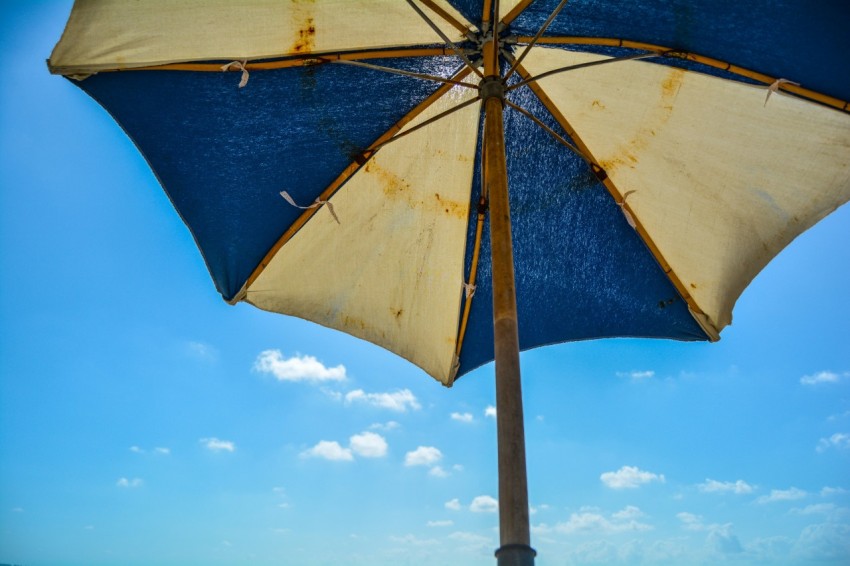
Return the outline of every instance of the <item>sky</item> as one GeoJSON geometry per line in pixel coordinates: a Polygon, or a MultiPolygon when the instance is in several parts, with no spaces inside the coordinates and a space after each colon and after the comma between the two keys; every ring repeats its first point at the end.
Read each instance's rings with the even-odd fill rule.
{"type": "MultiPolygon", "coordinates": [[[[5,58],[0,83],[0,517],[0,564],[40,565],[345,564],[360,565],[493,564],[498,535],[493,367],[488,363],[447,389],[407,362],[366,342],[309,323],[221,301],[190,235],[138,153],[110,117],[71,82],[48,74],[45,63],[63,28],[70,2],[0,2],[0,41],[5,58]]],[[[734,321],[717,344],[622,339],[558,345],[522,354],[532,540],[540,565],[609,564],[850,564],[850,313],[850,207],[844,206],[796,240],[760,274],[737,302],[734,321]]]]}

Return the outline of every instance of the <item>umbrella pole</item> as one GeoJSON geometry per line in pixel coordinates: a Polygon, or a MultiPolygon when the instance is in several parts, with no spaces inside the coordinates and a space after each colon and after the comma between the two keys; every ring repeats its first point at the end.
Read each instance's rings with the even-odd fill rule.
{"type": "MultiPolygon", "coordinates": [[[[504,89],[496,67],[485,63],[485,78],[482,85],[485,113],[484,144],[484,178],[489,194],[494,330],[499,490],[500,546],[496,553],[498,566],[533,566],[536,553],[530,546],[529,514],[522,399],[520,375],[518,326],[504,134],[503,111],[504,89]]],[[[485,48],[485,62],[495,60],[489,56],[485,48]]]]}

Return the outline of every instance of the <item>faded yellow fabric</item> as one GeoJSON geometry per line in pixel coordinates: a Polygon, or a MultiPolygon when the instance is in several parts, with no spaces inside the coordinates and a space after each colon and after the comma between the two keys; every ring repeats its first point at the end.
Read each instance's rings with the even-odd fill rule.
{"type": "MultiPolygon", "coordinates": [[[[269,58],[291,55],[441,43],[439,35],[403,0],[373,0],[355,3],[348,0],[290,1],[270,0],[149,0],[77,0],[61,40],[53,51],[49,64],[52,72],[70,75],[83,75],[105,70],[132,68],[171,63],[211,60],[235,60],[269,58]]],[[[451,40],[461,41],[461,32],[423,5],[423,10],[451,40]]],[[[467,26],[466,20],[444,0],[436,0],[437,4],[467,26]]]]}
{"type": "MultiPolygon", "coordinates": [[[[262,309],[293,315],[360,337],[409,360],[446,385],[451,382],[464,276],[464,255],[478,127],[479,106],[474,104],[384,147],[330,199],[340,223],[324,207],[277,254],[247,291],[247,301],[262,309]]],[[[409,127],[478,94],[457,87],[418,117],[409,127]]]]}
{"type": "MultiPolygon", "coordinates": [[[[573,71],[540,80],[542,86],[598,160],[627,201],[637,218],[717,332],[731,322],[734,303],[751,280],[793,239],[850,198],[850,118],[848,114],[781,93],[773,93],[765,105],[767,87],[751,86],[698,73],[638,61],[620,62],[573,71]]],[[[534,74],[601,57],[538,46],[524,61],[524,66],[534,74]]]]}

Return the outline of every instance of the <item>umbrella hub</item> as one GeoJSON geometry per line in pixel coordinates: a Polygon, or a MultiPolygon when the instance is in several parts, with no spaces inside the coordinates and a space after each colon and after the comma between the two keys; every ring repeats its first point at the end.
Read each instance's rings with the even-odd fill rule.
{"type": "Polygon", "coordinates": [[[504,107],[505,95],[505,86],[502,78],[494,75],[485,77],[480,84],[479,97],[481,100],[486,102],[489,98],[498,98],[504,107]]]}

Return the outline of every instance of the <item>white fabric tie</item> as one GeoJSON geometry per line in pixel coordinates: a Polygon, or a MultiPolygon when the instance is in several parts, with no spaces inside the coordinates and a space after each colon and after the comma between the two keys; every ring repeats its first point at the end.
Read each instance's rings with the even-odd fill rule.
{"type": "Polygon", "coordinates": [[[313,204],[306,206],[299,206],[294,200],[287,191],[281,191],[280,194],[289,204],[299,209],[305,210],[312,209],[325,205],[333,218],[337,224],[341,224],[335,212],[332,204],[328,201],[317,198],[316,199],[313,204]]]}

